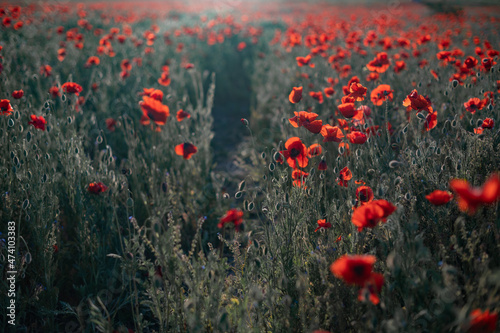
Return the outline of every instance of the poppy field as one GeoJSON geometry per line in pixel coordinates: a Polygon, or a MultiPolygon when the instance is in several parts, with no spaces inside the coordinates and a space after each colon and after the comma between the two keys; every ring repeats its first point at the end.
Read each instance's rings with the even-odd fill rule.
{"type": "Polygon", "coordinates": [[[46,2],[0,5],[0,308],[0,332],[497,332],[500,307],[500,135],[498,129],[500,97],[500,6],[429,6],[419,3],[398,2],[360,5],[290,1],[207,0],[186,2],[46,2]]]}

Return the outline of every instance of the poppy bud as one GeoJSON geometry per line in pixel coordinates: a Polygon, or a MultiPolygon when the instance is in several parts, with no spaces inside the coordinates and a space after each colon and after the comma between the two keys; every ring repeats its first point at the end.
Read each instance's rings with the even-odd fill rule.
{"type": "Polygon", "coordinates": [[[318,170],[327,170],[327,164],[325,160],[321,160],[319,163],[318,168],[318,170]]]}

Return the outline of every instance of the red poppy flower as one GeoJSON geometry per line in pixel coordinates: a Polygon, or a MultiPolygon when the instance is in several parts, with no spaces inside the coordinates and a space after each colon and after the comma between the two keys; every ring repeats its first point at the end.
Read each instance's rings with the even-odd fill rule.
{"type": "Polygon", "coordinates": [[[125,42],[127,38],[127,36],[123,35],[119,35],[118,34],[117,39],[120,44],[126,43],[125,42]]]}
{"type": "Polygon", "coordinates": [[[446,191],[438,190],[436,190],[431,193],[425,196],[426,199],[434,205],[438,206],[439,205],[443,205],[449,202],[453,197],[453,196],[450,192],[446,191]]]}
{"type": "Polygon", "coordinates": [[[481,205],[487,205],[492,204],[500,200],[500,178],[498,174],[492,174],[489,178],[480,188],[471,187],[466,180],[456,179],[451,180],[449,185],[451,189],[457,196],[458,207],[463,212],[467,212],[471,215],[473,215],[481,205]]]}
{"type": "Polygon", "coordinates": [[[348,123],[347,120],[339,118],[338,117],[337,121],[339,125],[340,128],[344,130],[350,131],[350,128],[348,123]]]}
{"type": "Polygon", "coordinates": [[[338,105],[338,109],[342,115],[346,118],[352,118],[357,113],[357,109],[355,107],[354,103],[345,103],[338,105]]]}
{"type": "Polygon", "coordinates": [[[357,285],[363,287],[370,278],[372,274],[373,266],[376,261],[376,257],[372,255],[343,255],[334,262],[330,267],[330,271],[338,278],[342,279],[345,283],[357,285]]]}
{"type": "Polygon", "coordinates": [[[475,134],[479,134],[477,135],[483,134],[484,130],[484,128],[480,127],[475,128],[473,129],[474,133],[475,134]]]}
{"type": "Polygon", "coordinates": [[[493,106],[495,106],[495,102],[494,93],[493,91],[487,91],[482,95],[485,97],[483,101],[485,102],[483,102],[485,105],[490,104],[493,106]]]}
{"type": "Polygon", "coordinates": [[[462,75],[459,73],[454,73],[449,79],[450,82],[457,81],[460,85],[464,85],[464,80],[466,79],[466,75],[462,75]]]}
{"type": "Polygon", "coordinates": [[[241,52],[242,50],[246,48],[246,46],[247,46],[245,42],[240,42],[237,47],[237,50],[241,52]]]}
{"type": "Polygon", "coordinates": [[[361,186],[357,188],[355,193],[357,200],[363,204],[368,203],[373,201],[374,197],[373,190],[368,186],[361,186]]]}
{"type": "Polygon", "coordinates": [[[448,39],[443,39],[445,40],[441,40],[438,45],[438,48],[441,50],[449,48],[451,44],[451,41],[448,39]]]}
{"type": "Polygon", "coordinates": [[[468,69],[472,69],[473,68],[478,64],[478,60],[475,58],[471,56],[470,56],[465,59],[464,64],[468,69]]]}
{"type": "Polygon", "coordinates": [[[310,146],[309,146],[307,150],[307,154],[309,158],[311,158],[319,155],[322,154],[322,148],[320,144],[314,144],[310,146]]]}
{"type": "Polygon", "coordinates": [[[349,90],[350,92],[348,96],[352,97],[356,100],[354,101],[362,101],[364,100],[364,96],[366,96],[367,90],[368,89],[359,83],[354,82],[350,85],[349,90]]]}
{"type": "Polygon", "coordinates": [[[332,224],[330,222],[326,222],[326,219],[320,219],[317,221],[318,227],[313,231],[316,232],[322,228],[327,229],[332,227],[332,224]]]}
{"type": "Polygon", "coordinates": [[[418,111],[422,111],[424,110],[430,113],[434,112],[433,111],[430,99],[421,95],[418,94],[417,90],[414,89],[406,98],[403,103],[403,106],[407,107],[408,109],[412,109],[418,111]]]}
{"type": "Polygon", "coordinates": [[[326,87],[328,88],[324,88],[324,92],[326,96],[326,97],[330,98],[335,92],[335,90],[331,87],[326,87]]]}
{"type": "Polygon", "coordinates": [[[341,103],[344,104],[349,103],[354,104],[355,100],[355,98],[348,95],[347,96],[343,96],[341,99],[341,103]]]}
{"type": "Polygon", "coordinates": [[[190,118],[192,116],[189,113],[181,109],[177,112],[176,118],[178,122],[179,122],[186,118],[190,118]]]}
{"type": "Polygon", "coordinates": [[[293,137],[288,139],[285,145],[286,150],[280,152],[286,159],[289,166],[295,169],[298,167],[303,168],[308,165],[307,150],[306,146],[302,142],[299,137],[293,137]]]}
{"type": "Polygon", "coordinates": [[[380,133],[378,131],[380,127],[379,125],[373,125],[375,126],[371,126],[365,129],[364,128],[364,132],[368,135],[366,136],[375,135],[379,135],[380,137],[380,133]]]}
{"type": "Polygon", "coordinates": [[[349,65],[345,65],[340,68],[340,72],[339,74],[340,78],[344,78],[349,76],[351,73],[352,67],[349,65]]]}
{"type": "Polygon", "coordinates": [[[367,140],[367,135],[359,131],[354,131],[352,132],[347,134],[347,136],[350,142],[354,144],[364,144],[367,140]]]}
{"type": "Polygon", "coordinates": [[[482,128],[493,129],[494,127],[494,120],[491,118],[485,118],[483,121],[482,125],[481,126],[482,128]]]}
{"type": "Polygon", "coordinates": [[[49,89],[49,92],[53,98],[55,98],[61,96],[61,93],[59,87],[55,86],[54,86],[49,89]]]}
{"type": "Polygon", "coordinates": [[[312,98],[316,99],[319,103],[320,104],[322,104],[324,102],[324,98],[322,93],[321,91],[315,92],[310,91],[309,94],[312,98]]]}
{"type": "Polygon", "coordinates": [[[218,224],[218,228],[223,228],[224,225],[229,223],[233,223],[235,227],[236,231],[239,231],[240,225],[242,224],[243,220],[243,212],[239,209],[230,209],[220,220],[218,224]]]}
{"type": "Polygon", "coordinates": [[[120,64],[120,68],[125,72],[128,72],[132,70],[132,64],[129,59],[123,59],[120,64]]]}
{"type": "Polygon", "coordinates": [[[144,88],[142,93],[139,94],[142,96],[147,96],[159,101],[162,102],[163,98],[164,95],[162,91],[154,88],[144,88]]]}
{"type": "Polygon", "coordinates": [[[61,62],[65,59],[66,53],[66,49],[64,48],[60,48],[57,53],[58,53],[57,55],[57,59],[61,62]]]}
{"type": "Polygon", "coordinates": [[[67,82],[62,85],[62,87],[63,91],[67,93],[73,93],[78,96],[79,94],[83,89],[79,84],[72,82],[67,82]]]}
{"type": "Polygon", "coordinates": [[[107,129],[111,132],[113,132],[115,131],[115,127],[117,123],[117,121],[115,119],[111,118],[107,118],[105,121],[107,129]]]}
{"type": "Polygon", "coordinates": [[[342,87],[343,93],[345,95],[349,95],[350,93],[350,86],[354,83],[360,83],[360,79],[356,76],[354,76],[348,81],[347,85],[342,87]]]}
{"type": "Polygon", "coordinates": [[[496,331],[496,327],[498,320],[498,314],[493,312],[490,313],[489,310],[484,311],[484,312],[479,309],[476,309],[471,312],[470,317],[470,322],[468,326],[467,333],[487,333],[496,331]]]}
{"type": "Polygon", "coordinates": [[[479,46],[475,48],[475,53],[479,56],[483,56],[484,54],[483,49],[482,51],[481,46],[480,48],[479,46]]]}
{"type": "Polygon", "coordinates": [[[22,90],[15,90],[14,92],[13,90],[12,96],[13,98],[18,99],[22,98],[24,95],[24,91],[22,90]]]}
{"type": "Polygon", "coordinates": [[[292,90],[289,95],[289,101],[294,104],[299,102],[302,98],[303,87],[293,87],[292,90]]]}
{"type": "Polygon", "coordinates": [[[344,167],[340,172],[338,179],[337,177],[338,184],[339,186],[346,187],[348,186],[348,181],[352,179],[352,173],[348,167],[344,167]]]}
{"type": "Polygon", "coordinates": [[[392,101],[393,99],[393,91],[390,86],[386,84],[381,84],[383,85],[380,85],[371,92],[371,100],[375,105],[379,106],[383,104],[383,102],[387,100],[392,101]]]}
{"type": "Polygon", "coordinates": [[[298,169],[296,169],[292,171],[293,186],[300,187],[304,186],[305,180],[309,175],[309,173],[302,171],[298,169]]]}
{"type": "Polygon", "coordinates": [[[379,79],[379,74],[375,72],[372,72],[366,76],[366,81],[375,81],[379,79]]]}
{"type": "Polygon", "coordinates": [[[465,106],[466,110],[473,114],[478,110],[482,110],[486,104],[484,100],[480,100],[479,98],[473,97],[475,98],[470,98],[468,101],[464,103],[464,108],[465,106]]]}
{"type": "Polygon", "coordinates": [[[375,58],[366,65],[366,66],[370,71],[379,73],[383,73],[389,68],[390,64],[390,62],[387,53],[383,52],[377,54],[375,58]]]}
{"type": "Polygon", "coordinates": [[[310,56],[312,55],[308,55],[305,57],[296,57],[296,60],[299,67],[306,66],[304,65],[308,65],[312,68],[316,67],[315,66],[314,64],[310,63],[312,57],[310,56]]]}
{"type": "Polygon", "coordinates": [[[191,158],[193,154],[195,154],[197,151],[197,147],[194,145],[190,143],[184,143],[177,145],[175,148],[175,153],[180,156],[187,160],[191,158]]]}
{"type": "Polygon", "coordinates": [[[165,125],[167,119],[170,114],[169,111],[169,107],[163,104],[159,101],[153,98],[147,96],[143,96],[143,101],[139,102],[140,107],[141,107],[143,114],[141,118],[141,123],[144,125],[148,125],[150,122],[152,119],[156,125],[165,125]]]}
{"type": "Polygon", "coordinates": [[[499,50],[495,50],[491,49],[487,51],[487,53],[488,57],[493,58],[500,55],[500,51],[499,50]]]}
{"type": "Polygon", "coordinates": [[[429,131],[437,126],[437,111],[433,111],[435,112],[430,113],[427,115],[424,123],[424,128],[427,130],[425,131],[429,131]]]}
{"type": "Polygon", "coordinates": [[[358,227],[358,231],[361,231],[365,228],[373,228],[378,225],[379,222],[386,222],[387,217],[393,213],[396,209],[396,207],[387,201],[382,199],[383,200],[376,200],[361,206],[355,209],[352,215],[351,219],[353,224],[358,227]]]}
{"type": "Polygon", "coordinates": [[[331,77],[329,77],[328,76],[327,81],[332,87],[336,85],[337,83],[338,85],[339,80],[340,79],[336,78],[335,79],[331,77]]]}
{"type": "Polygon", "coordinates": [[[328,142],[332,141],[337,142],[341,142],[344,137],[344,135],[339,127],[326,124],[327,125],[323,125],[320,132],[323,137],[324,137],[323,142],[328,142]]]}
{"type": "Polygon", "coordinates": [[[120,73],[120,77],[121,79],[125,79],[129,77],[130,77],[130,72],[128,71],[121,71],[120,73]]]}
{"type": "Polygon", "coordinates": [[[52,72],[52,67],[48,65],[42,65],[40,68],[40,75],[44,75],[46,77],[50,76],[52,72]]]}
{"type": "Polygon", "coordinates": [[[430,41],[431,40],[431,36],[429,35],[423,35],[423,37],[422,35],[418,41],[418,44],[424,44],[430,41]]]}
{"type": "Polygon", "coordinates": [[[384,276],[379,273],[372,272],[370,276],[367,280],[364,287],[359,291],[358,296],[358,300],[362,302],[369,301],[373,304],[376,305],[380,303],[379,293],[381,292],[384,282],[384,276]]]}
{"type": "Polygon", "coordinates": [[[489,72],[491,70],[492,66],[498,64],[491,58],[483,58],[481,62],[482,69],[487,72],[489,72]]]}
{"type": "Polygon", "coordinates": [[[9,100],[5,99],[1,99],[0,102],[0,114],[3,115],[9,115],[15,110],[13,110],[9,100]]]}
{"type": "Polygon", "coordinates": [[[401,61],[403,60],[399,61],[396,61],[395,64],[394,71],[395,73],[399,73],[403,70],[406,69],[406,65],[405,61],[401,61]]]}
{"type": "Polygon", "coordinates": [[[96,56],[90,56],[87,60],[85,67],[87,67],[88,68],[92,66],[96,66],[100,64],[100,59],[96,56]]]}
{"type": "Polygon", "coordinates": [[[12,22],[12,19],[9,17],[5,17],[4,19],[3,17],[2,24],[6,27],[10,27],[12,22]]]}
{"type": "Polygon", "coordinates": [[[451,52],[449,51],[441,51],[437,53],[436,56],[438,60],[442,60],[446,62],[451,61],[449,62],[454,61],[454,58],[451,57],[451,52]]]}
{"type": "Polygon", "coordinates": [[[34,127],[43,131],[45,131],[45,127],[47,123],[43,116],[36,117],[38,116],[35,115],[31,115],[30,118],[31,120],[27,123],[29,124],[34,126],[34,127]]]}
{"type": "Polygon", "coordinates": [[[101,182],[96,183],[94,182],[89,184],[87,189],[90,193],[97,194],[104,192],[109,188],[101,182]]]}
{"type": "Polygon", "coordinates": [[[169,72],[162,72],[161,76],[158,80],[158,83],[161,85],[165,86],[169,86],[171,82],[171,80],[169,76],[169,72]]]}
{"type": "Polygon", "coordinates": [[[295,116],[289,119],[289,121],[292,125],[292,126],[297,128],[303,126],[311,132],[316,134],[320,132],[322,127],[322,120],[316,120],[318,114],[310,112],[302,111],[294,112],[295,116]]]}

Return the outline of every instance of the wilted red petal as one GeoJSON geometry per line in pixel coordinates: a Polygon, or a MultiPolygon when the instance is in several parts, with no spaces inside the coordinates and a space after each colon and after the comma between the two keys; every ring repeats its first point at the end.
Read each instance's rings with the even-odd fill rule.
{"type": "Polygon", "coordinates": [[[376,261],[376,257],[372,255],[344,255],[336,260],[330,267],[330,271],[338,278],[342,279],[345,283],[350,284],[354,284],[360,286],[364,286],[370,277],[373,269],[373,265],[376,261]]]}

